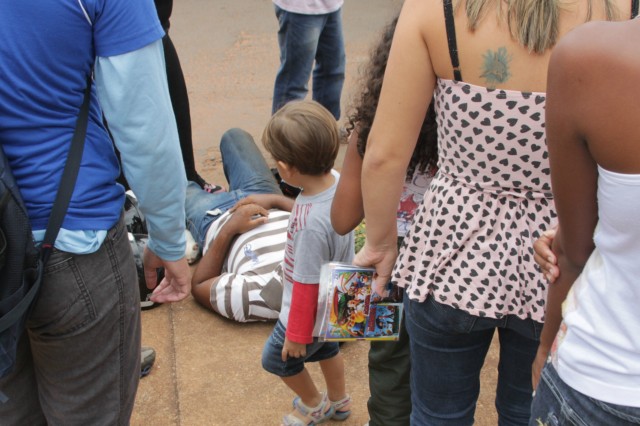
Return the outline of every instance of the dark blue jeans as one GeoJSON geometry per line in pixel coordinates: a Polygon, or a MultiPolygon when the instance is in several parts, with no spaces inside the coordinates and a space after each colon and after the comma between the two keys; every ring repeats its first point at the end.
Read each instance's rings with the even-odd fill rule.
{"type": "Polygon", "coordinates": [[[282,361],[282,352],[286,335],[286,329],[282,323],[278,320],[263,349],[262,356],[262,365],[265,370],[280,377],[290,377],[301,373],[305,367],[305,363],[316,362],[320,362],[334,357],[339,354],[339,344],[336,342],[320,342],[317,337],[313,339],[312,343],[306,345],[306,356],[298,358],[289,357],[286,361],[282,361]]]}
{"type": "Polygon", "coordinates": [[[234,206],[236,202],[252,194],[282,194],[278,185],[261,153],[251,135],[242,129],[235,128],[227,131],[223,134],[220,144],[221,159],[225,176],[229,184],[229,191],[212,194],[205,191],[196,183],[190,181],[187,187],[185,206],[187,225],[197,243],[202,247],[210,224],[226,211],[234,206]],[[208,213],[215,210],[216,213],[208,213]]]}
{"type": "Polygon", "coordinates": [[[530,426],[559,426],[566,425],[589,426],[628,426],[640,424],[640,408],[623,406],[603,402],[589,397],[573,389],[562,381],[552,364],[548,363],[543,370],[538,388],[532,405],[530,426]]]}
{"type": "Polygon", "coordinates": [[[531,366],[536,353],[542,324],[509,316],[499,319],[477,317],[452,307],[435,302],[432,296],[422,303],[411,300],[405,295],[405,321],[411,344],[411,385],[412,405],[411,424],[422,426],[443,425],[460,426],[473,425],[476,404],[480,389],[480,373],[495,331],[498,328],[500,347],[499,373],[495,404],[499,415],[498,425],[527,425],[530,415],[532,387],[531,382],[531,366]]]}
{"type": "Polygon", "coordinates": [[[273,99],[272,114],[291,100],[304,99],[307,95],[309,78],[313,68],[312,98],[330,111],[337,120],[340,116],[340,99],[345,76],[345,68],[346,60],[342,28],[341,10],[329,14],[309,15],[288,12],[275,6],[276,14],[279,24],[278,41],[280,49],[280,67],[276,76],[273,99]]]}

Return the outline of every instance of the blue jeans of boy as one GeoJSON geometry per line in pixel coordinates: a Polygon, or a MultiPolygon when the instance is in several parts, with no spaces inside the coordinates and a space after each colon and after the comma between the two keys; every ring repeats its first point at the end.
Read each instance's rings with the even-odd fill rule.
{"type": "Polygon", "coordinates": [[[612,425],[619,426],[636,425],[640,424],[640,408],[623,406],[603,402],[589,397],[575,390],[562,381],[553,365],[548,363],[543,370],[538,388],[532,405],[530,426],[537,426],[541,425],[550,426],[572,425],[607,426],[612,425]]]}
{"type": "Polygon", "coordinates": [[[203,247],[207,231],[212,222],[219,218],[221,214],[233,207],[238,201],[252,194],[282,194],[280,189],[268,166],[251,135],[242,129],[235,128],[227,131],[223,134],[220,144],[221,159],[225,176],[229,184],[229,191],[212,194],[201,189],[199,185],[193,182],[188,182],[185,205],[187,226],[198,244],[203,247]]]}
{"type": "Polygon", "coordinates": [[[337,356],[339,352],[339,344],[336,342],[320,342],[316,336],[311,343],[306,345],[306,356],[298,358],[290,357],[286,361],[282,361],[282,352],[286,335],[286,329],[282,323],[278,320],[263,349],[262,356],[262,365],[265,370],[279,377],[290,377],[301,373],[305,367],[305,363],[316,362],[320,362],[337,356]]]}
{"type": "Polygon", "coordinates": [[[500,358],[498,368],[498,380],[495,403],[499,417],[498,422],[499,426],[528,424],[532,397],[531,366],[536,353],[542,324],[529,320],[523,320],[511,315],[498,319],[478,317],[447,305],[439,304],[430,296],[422,303],[410,299],[405,295],[405,322],[410,339],[411,361],[411,395],[412,403],[411,424],[422,426],[446,425],[464,426],[473,424],[476,404],[480,389],[480,374],[496,328],[498,329],[500,345],[500,358]]]}
{"type": "Polygon", "coordinates": [[[313,69],[312,91],[312,99],[320,103],[332,113],[337,120],[340,116],[340,99],[345,76],[345,51],[342,30],[341,10],[327,14],[311,15],[292,13],[275,6],[276,15],[279,23],[278,41],[280,49],[280,65],[275,82],[272,111],[274,113],[285,104],[292,100],[304,99],[307,95],[309,78],[313,69]]]}

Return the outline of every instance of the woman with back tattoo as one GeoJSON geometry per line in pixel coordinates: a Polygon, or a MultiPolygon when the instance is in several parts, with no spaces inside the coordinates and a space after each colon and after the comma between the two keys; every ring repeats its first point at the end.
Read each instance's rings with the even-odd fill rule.
{"type": "Polygon", "coordinates": [[[530,414],[532,388],[531,371],[545,314],[546,282],[535,265],[532,246],[543,230],[556,225],[556,215],[552,196],[544,117],[547,68],[553,46],[561,37],[584,21],[627,19],[629,15],[631,0],[577,0],[569,3],[558,0],[405,0],[396,30],[379,102],[363,162],[362,185],[367,231],[366,243],[355,260],[356,264],[376,267],[378,290],[390,280],[406,290],[405,304],[406,324],[411,344],[412,425],[472,425],[480,386],[480,372],[497,328],[500,346],[500,359],[495,403],[500,425],[527,425],[530,414]],[[396,212],[407,167],[428,107],[433,97],[438,127],[438,170],[398,254],[395,224],[396,212]]]}

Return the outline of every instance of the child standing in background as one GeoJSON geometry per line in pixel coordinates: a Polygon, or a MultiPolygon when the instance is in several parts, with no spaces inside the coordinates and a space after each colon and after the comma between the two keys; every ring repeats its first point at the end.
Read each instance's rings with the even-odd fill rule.
{"type": "Polygon", "coordinates": [[[332,168],[339,150],[339,135],[335,118],[323,107],[315,101],[290,102],[272,116],[263,134],[263,144],[276,162],[278,170],[283,180],[302,189],[294,204],[289,221],[283,266],[284,282],[282,306],[279,319],[263,350],[262,361],[264,369],[278,376],[298,395],[294,400],[294,411],[283,418],[283,425],[310,425],[320,423],[329,419],[344,420],[350,415],[351,401],[345,390],[344,365],[337,342],[321,342],[317,340],[319,324],[316,320],[321,266],[330,261],[351,263],[354,255],[353,233],[341,236],[334,231],[330,221],[330,210],[339,176],[332,168]],[[319,392],[304,365],[307,362],[319,362],[327,387],[327,393],[319,392]]]}
{"type": "MultiPolygon", "coordinates": [[[[331,222],[337,233],[344,234],[352,231],[364,218],[364,211],[361,188],[362,158],[366,149],[368,136],[375,116],[390,49],[398,18],[396,17],[385,29],[380,40],[371,53],[369,61],[361,76],[362,85],[352,110],[348,118],[350,135],[339,182],[331,211],[331,222]]],[[[410,424],[411,404],[410,377],[410,354],[409,341],[403,318],[398,341],[371,341],[368,362],[370,397],[367,404],[371,426],[404,426],[410,424]]],[[[397,214],[398,248],[400,246],[412,222],[415,211],[420,204],[437,169],[437,125],[433,105],[430,105],[418,137],[417,144],[409,164],[397,214]]],[[[394,292],[403,290],[394,287],[394,292]]]]}

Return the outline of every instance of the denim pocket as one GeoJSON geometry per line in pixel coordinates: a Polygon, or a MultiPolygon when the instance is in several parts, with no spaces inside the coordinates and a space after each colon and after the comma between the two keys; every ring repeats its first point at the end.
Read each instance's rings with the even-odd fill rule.
{"type": "Polygon", "coordinates": [[[278,320],[275,325],[271,336],[273,343],[281,348],[284,346],[286,331],[283,324],[278,320]]]}
{"type": "Polygon", "coordinates": [[[471,332],[478,318],[464,311],[436,302],[431,295],[422,303],[406,298],[406,309],[408,317],[416,326],[433,335],[467,334],[471,332]]]}
{"type": "Polygon", "coordinates": [[[77,266],[75,256],[67,253],[58,252],[53,255],[45,270],[43,283],[38,298],[28,322],[29,328],[37,332],[44,337],[59,337],[73,332],[84,326],[96,318],[96,310],[79,267],[77,266]]]}

